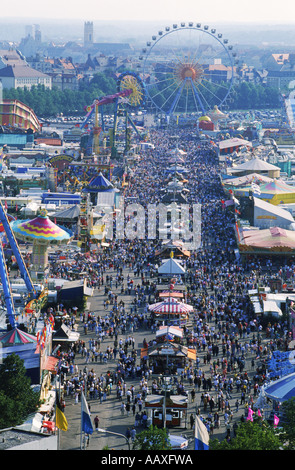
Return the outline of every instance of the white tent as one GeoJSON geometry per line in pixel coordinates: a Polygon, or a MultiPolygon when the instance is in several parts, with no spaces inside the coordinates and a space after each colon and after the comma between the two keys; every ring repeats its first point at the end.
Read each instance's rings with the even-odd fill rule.
{"type": "Polygon", "coordinates": [[[280,171],[280,168],[265,161],[258,158],[254,158],[241,164],[235,167],[229,169],[230,174],[231,173],[237,173],[247,171],[255,172],[258,173],[262,171],[265,172],[277,170],[280,171]]]}
{"type": "Polygon", "coordinates": [[[183,336],[183,329],[176,326],[161,326],[157,332],[156,333],[156,337],[159,337],[169,335],[176,336],[182,338],[183,336]]]}
{"type": "Polygon", "coordinates": [[[185,269],[183,268],[179,262],[172,258],[170,258],[170,259],[163,263],[158,269],[158,274],[170,274],[172,275],[183,274],[185,273],[185,269]]]}
{"type": "Polygon", "coordinates": [[[272,300],[263,300],[263,306],[264,314],[270,314],[278,318],[282,316],[282,311],[278,306],[276,302],[272,300]]]}
{"type": "Polygon", "coordinates": [[[259,198],[253,197],[254,205],[254,224],[255,226],[263,229],[276,226],[286,229],[290,229],[290,225],[294,223],[294,219],[289,211],[269,203],[259,198]]]}

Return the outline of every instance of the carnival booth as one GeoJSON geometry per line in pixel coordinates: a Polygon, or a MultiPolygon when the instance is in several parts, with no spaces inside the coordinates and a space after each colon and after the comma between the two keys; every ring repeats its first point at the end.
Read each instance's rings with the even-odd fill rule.
{"type": "Polygon", "coordinates": [[[196,349],[191,349],[178,343],[169,341],[170,342],[158,343],[147,348],[143,348],[141,351],[141,359],[143,363],[148,363],[154,374],[162,374],[167,371],[171,374],[175,374],[183,370],[186,366],[191,365],[191,362],[196,360],[196,349]]]}
{"type": "Polygon", "coordinates": [[[170,341],[174,341],[177,343],[181,342],[181,341],[183,337],[183,332],[182,328],[177,327],[173,326],[160,326],[159,330],[156,333],[156,341],[161,343],[170,341]]]}
{"type": "Polygon", "coordinates": [[[52,336],[52,340],[53,348],[54,348],[58,345],[60,345],[60,349],[64,351],[67,351],[73,344],[79,340],[80,336],[79,332],[74,331],[70,328],[64,324],[62,324],[59,329],[54,332],[52,336]]]}
{"type": "Polygon", "coordinates": [[[186,395],[171,395],[169,392],[165,395],[147,395],[145,401],[145,409],[148,415],[148,421],[154,426],[163,427],[165,418],[166,416],[166,424],[165,422],[167,428],[176,427],[186,427],[187,409],[188,403],[188,399],[186,395]]]}
{"type": "Polygon", "coordinates": [[[244,147],[245,146],[248,148],[252,148],[252,143],[249,141],[239,138],[232,138],[228,139],[222,140],[219,143],[219,151],[220,155],[229,154],[231,154],[237,151],[240,147],[244,147]]]}
{"type": "Polygon", "coordinates": [[[151,319],[159,325],[175,325],[182,326],[186,324],[189,320],[189,314],[193,312],[194,310],[193,306],[182,302],[172,297],[170,297],[163,301],[151,304],[148,308],[151,313],[151,319]]]}
{"type": "Polygon", "coordinates": [[[182,242],[173,241],[175,242],[168,241],[170,242],[164,243],[163,242],[163,246],[160,249],[155,252],[155,256],[157,257],[161,257],[163,259],[170,257],[171,251],[173,251],[173,256],[176,258],[188,258],[190,257],[190,253],[189,251],[185,249],[182,242]]]}
{"type": "Polygon", "coordinates": [[[98,200],[98,195],[101,193],[110,193],[113,197],[114,199],[114,192],[115,190],[113,185],[108,179],[103,176],[102,172],[100,172],[96,177],[92,179],[89,183],[83,190],[83,192],[88,193],[90,194],[90,198],[92,203],[97,206],[98,200]]]}

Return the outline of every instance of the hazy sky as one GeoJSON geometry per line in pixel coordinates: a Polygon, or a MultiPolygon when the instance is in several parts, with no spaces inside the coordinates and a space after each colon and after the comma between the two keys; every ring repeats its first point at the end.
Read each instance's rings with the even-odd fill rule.
{"type": "Polygon", "coordinates": [[[275,0],[154,0],[53,0],[46,2],[39,0],[18,0],[10,1],[6,0],[1,6],[1,18],[9,17],[22,18],[67,19],[94,20],[160,20],[173,22],[178,21],[208,21],[210,25],[219,21],[236,22],[291,23],[295,23],[295,0],[286,0],[279,2],[275,0]]]}

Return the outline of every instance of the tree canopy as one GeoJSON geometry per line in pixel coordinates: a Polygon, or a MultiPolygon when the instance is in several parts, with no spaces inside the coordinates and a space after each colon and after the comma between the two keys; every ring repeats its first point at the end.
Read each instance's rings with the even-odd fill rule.
{"type": "Polygon", "coordinates": [[[135,450],[145,450],[149,451],[154,450],[167,450],[171,449],[171,445],[168,436],[167,429],[160,429],[155,426],[151,425],[149,428],[139,433],[136,437],[134,441],[133,448],[135,450]]]}
{"type": "Polygon", "coordinates": [[[65,115],[74,114],[86,114],[85,107],[92,104],[94,100],[103,96],[116,93],[116,80],[106,73],[99,73],[94,75],[93,79],[89,83],[81,85],[79,90],[69,90],[71,89],[60,90],[54,86],[51,90],[42,85],[32,86],[30,90],[26,87],[13,89],[3,89],[3,98],[12,100],[16,99],[31,107],[39,117],[51,117],[56,116],[59,112],[65,115]]]}
{"type": "MultiPolygon", "coordinates": [[[[61,90],[55,87],[50,90],[43,85],[33,86],[31,88],[3,89],[3,95],[4,99],[17,99],[32,108],[37,115],[44,118],[56,116],[59,112],[65,115],[74,114],[86,114],[85,107],[92,104],[94,100],[104,96],[116,93],[116,80],[109,71],[98,73],[95,74],[89,83],[81,81],[78,91],[69,89],[61,90]]],[[[280,106],[280,93],[278,89],[260,84],[256,84],[244,82],[233,85],[230,95],[229,106],[229,110],[240,109],[244,109],[275,108],[280,106]]],[[[158,104],[160,107],[167,98],[164,90],[157,95],[158,104]]],[[[214,91],[214,84],[208,84],[208,93],[214,91]]],[[[109,114],[113,112],[114,105],[108,105],[109,114]]],[[[192,111],[195,110],[193,106],[192,111]]]]}
{"type": "Polygon", "coordinates": [[[282,450],[282,442],[275,428],[260,418],[255,418],[252,423],[250,420],[240,424],[237,429],[235,437],[229,440],[224,440],[220,442],[217,439],[210,441],[210,450],[282,450]]]}

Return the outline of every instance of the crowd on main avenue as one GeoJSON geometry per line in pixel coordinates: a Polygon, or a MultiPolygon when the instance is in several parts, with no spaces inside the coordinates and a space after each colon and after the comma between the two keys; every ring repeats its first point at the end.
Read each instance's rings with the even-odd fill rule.
{"type": "MultiPolygon", "coordinates": [[[[196,361],[190,361],[182,372],[173,376],[173,383],[179,393],[187,391],[190,403],[194,403],[194,411],[203,418],[211,435],[222,430],[221,436],[231,438],[239,421],[245,419],[248,408],[253,408],[261,387],[266,379],[266,361],[275,349],[285,350],[290,337],[287,325],[279,322],[265,326],[261,317],[255,314],[248,295],[248,290],[268,281],[261,268],[267,260],[240,260],[235,254],[236,242],[234,228],[235,214],[221,205],[224,194],[219,176],[220,170],[215,143],[209,140],[197,140],[190,129],[177,129],[177,143],[173,137],[175,131],[159,130],[151,132],[150,137],[155,149],[146,150],[143,157],[133,165],[124,194],[125,202],[133,198],[146,209],[148,204],[160,204],[166,184],[177,175],[167,172],[168,162],[176,148],[181,149],[185,166],[189,171],[184,173],[187,205],[201,204],[201,245],[184,260],[185,280],[178,277],[176,283],[186,283],[186,302],[195,308],[190,315],[190,325],[183,327],[185,344],[196,349],[196,361]]],[[[114,236],[107,247],[87,258],[82,252],[75,255],[75,262],[87,275],[88,284],[104,296],[103,308],[99,311],[82,312],[77,316],[70,309],[66,322],[71,326],[79,325],[80,339],[61,360],[62,385],[65,399],[79,401],[81,389],[84,389],[89,406],[95,401],[102,403],[115,398],[119,402],[122,415],[133,416],[132,439],[148,421],[144,403],[146,395],[157,392],[161,385],[161,376],[157,376],[146,361],[142,361],[139,352],[142,345],[135,343],[136,332],[146,332],[147,343],[153,344],[153,336],[159,326],[147,308],[153,302],[157,286],[161,281],[158,271],[160,261],[156,255],[163,239],[118,239],[114,236]],[[83,359],[83,367],[78,367],[76,358],[83,359]],[[97,365],[105,372],[97,373],[97,365]]],[[[71,279],[70,270],[65,263],[51,264],[51,276],[71,279]]],[[[190,425],[193,429],[194,418],[193,412],[190,417],[190,425]]]]}

